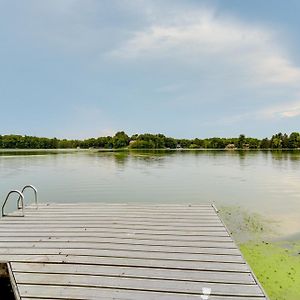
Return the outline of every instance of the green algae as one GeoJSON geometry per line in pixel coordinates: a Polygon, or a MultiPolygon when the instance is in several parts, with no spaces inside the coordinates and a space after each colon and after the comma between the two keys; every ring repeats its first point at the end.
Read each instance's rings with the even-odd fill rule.
{"type": "Polygon", "coordinates": [[[300,242],[296,242],[288,244],[261,242],[249,242],[239,245],[242,252],[246,260],[252,269],[257,278],[264,288],[270,299],[275,300],[300,300],[300,242]]]}
{"type": "Polygon", "coordinates": [[[276,228],[279,224],[256,213],[251,213],[239,207],[221,207],[220,212],[221,217],[234,239],[239,246],[244,257],[250,266],[258,280],[262,285],[270,300],[300,300],[300,240],[296,239],[292,241],[286,240],[283,238],[278,242],[278,236],[276,232],[276,228]]]}
{"type": "Polygon", "coordinates": [[[266,238],[270,239],[271,238],[276,237],[276,227],[278,224],[273,220],[265,218],[257,213],[252,213],[245,210],[238,206],[227,206],[219,208],[219,213],[223,221],[227,227],[236,242],[240,244],[248,241],[255,240],[262,240],[266,238]]]}

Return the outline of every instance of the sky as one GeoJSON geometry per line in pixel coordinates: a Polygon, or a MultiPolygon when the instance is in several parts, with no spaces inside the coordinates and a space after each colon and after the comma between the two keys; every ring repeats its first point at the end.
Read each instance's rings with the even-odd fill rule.
{"type": "Polygon", "coordinates": [[[300,0],[253,0],[249,1],[235,0],[100,0],[0,0],[0,134],[16,134],[66,138],[84,138],[111,135],[123,129],[130,135],[137,133],[159,133],[178,138],[233,137],[241,134],[261,138],[279,132],[300,131],[300,0]]]}

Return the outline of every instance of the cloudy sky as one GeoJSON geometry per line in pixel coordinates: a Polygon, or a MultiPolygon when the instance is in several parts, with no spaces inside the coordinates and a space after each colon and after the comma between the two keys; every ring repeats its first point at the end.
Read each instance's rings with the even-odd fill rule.
{"type": "Polygon", "coordinates": [[[254,0],[248,1],[234,0],[210,1],[192,0],[125,0],[121,1],[103,0],[0,0],[0,135],[13,133],[53,137],[80,138],[113,134],[119,130],[124,130],[129,134],[149,132],[160,133],[176,137],[236,136],[241,133],[257,137],[269,136],[276,132],[300,131],[300,0],[254,0]]]}

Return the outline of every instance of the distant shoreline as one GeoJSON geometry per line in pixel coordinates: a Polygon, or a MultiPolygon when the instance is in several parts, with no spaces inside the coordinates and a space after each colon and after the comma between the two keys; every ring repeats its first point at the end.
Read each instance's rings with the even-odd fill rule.
{"type": "Polygon", "coordinates": [[[81,140],[76,139],[72,140],[31,136],[13,135],[0,135],[0,149],[26,149],[31,150],[46,149],[44,150],[66,149],[66,151],[74,151],[84,149],[97,149],[103,151],[124,150],[170,150],[174,151],[201,150],[228,150],[232,151],[236,150],[291,149],[300,149],[300,132],[293,132],[289,134],[278,133],[269,138],[260,139],[246,136],[242,134],[238,137],[226,138],[214,137],[201,139],[197,138],[189,139],[184,139],[169,137],[162,134],[135,134],[131,136],[127,135],[124,131],[120,131],[113,136],[105,136],[92,138],[81,140]]]}
{"type": "Polygon", "coordinates": [[[22,149],[18,148],[14,148],[6,149],[0,148],[0,152],[129,152],[142,151],[147,152],[152,151],[170,151],[174,152],[187,151],[216,151],[237,152],[244,151],[242,152],[252,151],[256,151],[254,152],[261,151],[300,151],[300,148],[284,148],[276,149],[272,148],[256,149],[244,149],[240,148],[232,149],[227,149],[205,148],[182,148],[178,149],[164,148],[150,148],[146,149],[142,148],[120,148],[116,149],[112,148],[113,149],[97,148],[86,149],[64,148],[54,148],[56,149],[49,148],[45,149],[41,148],[32,149],[24,148],[22,149]]]}

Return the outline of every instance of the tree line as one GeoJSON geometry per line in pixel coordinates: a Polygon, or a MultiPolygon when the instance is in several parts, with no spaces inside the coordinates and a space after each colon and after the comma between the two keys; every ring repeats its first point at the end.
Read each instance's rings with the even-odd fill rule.
{"type": "Polygon", "coordinates": [[[133,149],[178,149],[182,148],[187,149],[270,149],[295,149],[300,148],[300,135],[297,131],[290,134],[277,133],[270,138],[259,139],[248,137],[242,134],[236,138],[221,138],[217,137],[201,139],[197,138],[193,139],[178,139],[166,136],[162,134],[135,134],[129,137],[124,131],[120,131],[113,136],[91,138],[83,140],[72,140],[31,136],[13,135],[0,135],[0,149],[56,149],[79,148],[86,149],[90,148],[107,149],[120,149],[124,148],[133,149]]]}

